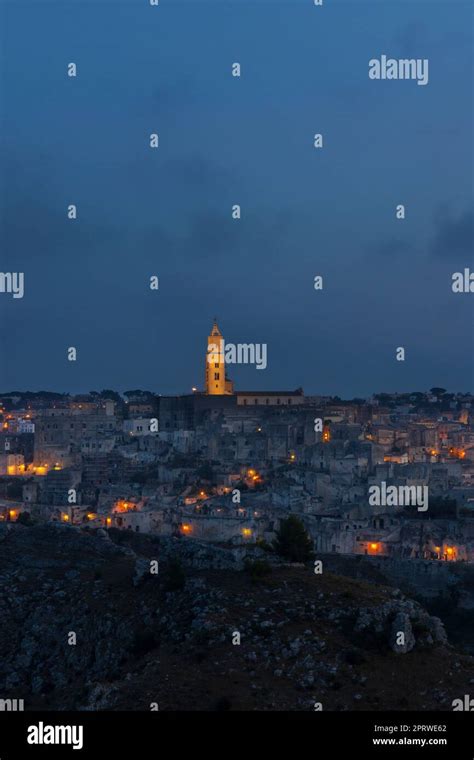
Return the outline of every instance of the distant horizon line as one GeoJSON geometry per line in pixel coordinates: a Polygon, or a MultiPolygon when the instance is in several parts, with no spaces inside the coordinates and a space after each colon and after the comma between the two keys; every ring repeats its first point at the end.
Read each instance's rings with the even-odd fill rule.
{"type": "MultiPolygon", "coordinates": [[[[394,396],[411,396],[419,394],[426,395],[430,393],[432,389],[442,389],[444,394],[458,396],[470,396],[474,395],[473,391],[451,391],[441,386],[434,385],[427,389],[421,390],[383,390],[375,391],[368,395],[342,396],[338,394],[315,392],[305,393],[301,385],[293,389],[250,389],[236,390],[231,394],[221,394],[223,397],[242,394],[247,395],[254,393],[260,395],[267,393],[276,394],[294,393],[300,390],[305,398],[317,397],[333,399],[339,399],[343,401],[360,400],[366,401],[371,398],[381,395],[394,396]]],[[[0,391],[0,397],[21,396],[27,394],[38,395],[54,395],[66,397],[83,396],[101,396],[106,390],[123,397],[127,394],[142,393],[165,397],[173,397],[199,395],[207,395],[204,389],[192,388],[187,391],[164,393],[144,388],[129,389],[122,391],[110,387],[99,390],[81,391],[63,391],[40,389],[42,390],[21,390],[17,389],[6,391],[0,391]]]]}

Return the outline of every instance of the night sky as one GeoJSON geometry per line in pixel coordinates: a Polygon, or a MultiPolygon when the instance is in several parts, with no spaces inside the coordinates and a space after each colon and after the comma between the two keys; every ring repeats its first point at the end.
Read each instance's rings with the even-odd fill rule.
{"type": "Polygon", "coordinates": [[[151,8],[147,0],[1,1],[0,119],[0,270],[25,272],[25,298],[0,293],[0,391],[45,389],[66,392],[142,388],[165,394],[187,392],[204,381],[206,340],[215,315],[226,341],[268,343],[268,368],[228,367],[238,389],[293,389],[301,385],[307,393],[362,397],[378,391],[416,391],[438,385],[453,391],[474,391],[472,295],[451,292],[451,275],[473,266],[473,7],[471,2],[325,0],[322,9],[308,0],[163,1],[151,8]],[[394,58],[429,58],[429,83],[369,80],[368,61],[384,54],[394,58]],[[401,203],[406,205],[406,220],[397,221],[394,209],[401,203]],[[77,204],[78,220],[67,220],[67,205],[77,204]],[[77,347],[78,362],[67,362],[67,347],[77,347]],[[159,133],[159,150],[148,147],[151,132],[159,133]],[[323,150],[313,148],[313,134],[323,133],[323,150]],[[231,205],[241,204],[241,221],[231,219],[231,205]],[[314,276],[323,275],[324,291],[314,291],[314,276]],[[66,76],[69,62],[78,64],[77,78],[66,76]],[[148,289],[151,275],[159,275],[159,291],[148,289]],[[394,359],[398,346],[406,347],[406,362],[394,359]],[[233,62],[242,64],[241,79],[231,76],[233,62]]]}

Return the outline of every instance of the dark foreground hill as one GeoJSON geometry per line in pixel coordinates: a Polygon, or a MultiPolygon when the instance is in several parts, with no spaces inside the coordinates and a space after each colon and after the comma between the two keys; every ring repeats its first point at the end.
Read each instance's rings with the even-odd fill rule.
{"type": "Polygon", "coordinates": [[[274,565],[268,574],[255,578],[269,567],[256,565],[251,572],[239,570],[239,562],[223,549],[213,549],[185,539],[155,539],[114,532],[88,532],[64,526],[1,526],[0,530],[0,698],[24,698],[25,709],[150,710],[152,705],[164,710],[313,710],[316,702],[325,710],[452,710],[452,701],[474,693],[474,658],[458,653],[447,641],[442,624],[416,603],[393,589],[324,572],[315,576],[312,567],[274,565]],[[150,573],[150,561],[159,560],[159,574],[150,573]],[[403,648],[396,639],[398,630],[406,634],[403,648]],[[185,577],[175,561],[178,557],[185,577]]]}

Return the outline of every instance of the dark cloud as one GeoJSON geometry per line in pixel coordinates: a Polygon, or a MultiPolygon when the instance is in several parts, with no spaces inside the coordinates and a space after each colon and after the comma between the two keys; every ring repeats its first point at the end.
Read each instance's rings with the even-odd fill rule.
{"type": "Polygon", "coordinates": [[[395,36],[395,42],[397,53],[404,57],[418,57],[421,44],[425,44],[425,41],[427,33],[427,28],[422,22],[411,22],[404,25],[395,36]]]}
{"type": "Polygon", "coordinates": [[[431,251],[434,256],[454,259],[466,265],[472,260],[473,254],[474,230],[474,211],[469,209],[457,215],[445,215],[436,221],[436,230],[433,242],[432,241],[431,251]]]}
{"type": "Polygon", "coordinates": [[[408,253],[412,252],[413,248],[412,244],[410,242],[396,238],[391,238],[375,243],[372,247],[371,252],[377,254],[390,258],[396,257],[399,258],[408,253]]]}

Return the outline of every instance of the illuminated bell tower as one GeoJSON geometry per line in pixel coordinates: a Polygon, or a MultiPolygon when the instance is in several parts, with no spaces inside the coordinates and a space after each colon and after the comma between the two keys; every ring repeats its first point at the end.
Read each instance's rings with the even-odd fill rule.
{"type": "Polygon", "coordinates": [[[225,395],[233,393],[232,383],[226,379],[224,347],[225,344],[224,339],[214,318],[214,324],[208,339],[208,343],[206,359],[206,370],[205,391],[207,395],[225,395]]]}

